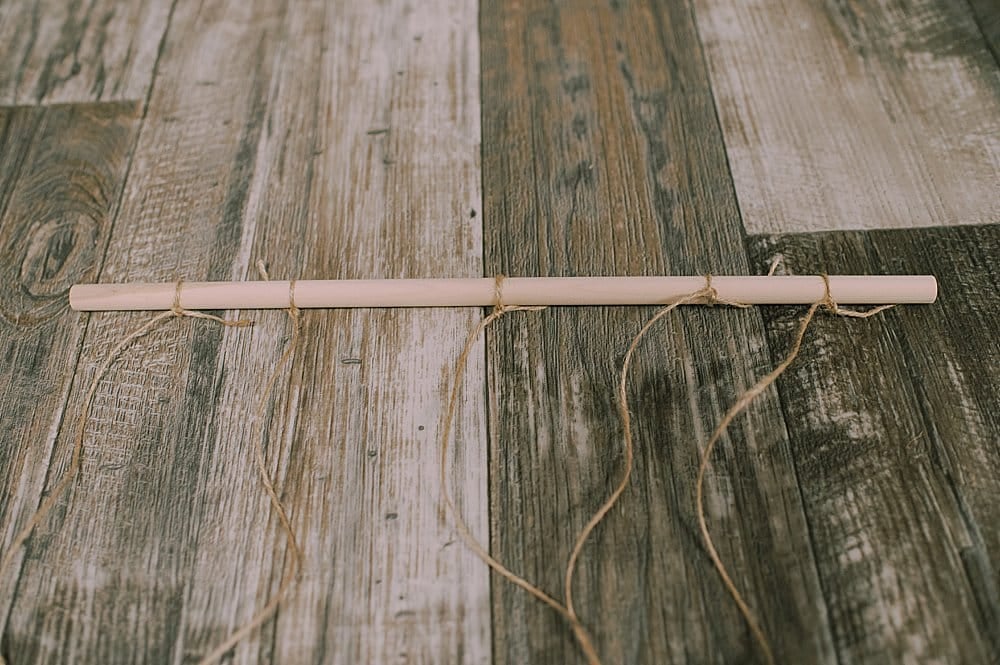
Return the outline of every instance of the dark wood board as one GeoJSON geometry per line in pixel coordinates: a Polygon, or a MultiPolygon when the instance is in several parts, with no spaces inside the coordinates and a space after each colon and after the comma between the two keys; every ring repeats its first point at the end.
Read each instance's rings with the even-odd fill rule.
{"type": "Polygon", "coordinates": [[[983,35],[987,47],[992,54],[996,62],[1000,66],[1000,6],[992,0],[967,0],[972,10],[973,18],[983,35]]]}
{"type": "MultiPolygon", "coordinates": [[[[487,4],[482,12],[485,254],[487,271],[521,275],[748,273],[738,212],[691,12],[686,4],[525,2],[514,7],[487,4]]],[[[631,381],[639,451],[634,483],[585,549],[575,590],[581,612],[607,662],[747,662],[759,658],[745,624],[725,592],[700,543],[693,510],[694,476],[700,449],[722,412],[770,363],[759,312],[720,309],[680,311],[650,336],[631,381]]],[[[576,534],[620,476],[622,441],[614,401],[617,373],[629,339],[654,310],[594,308],[515,314],[500,322],[488,337],[491,450],[492,545],[500,559],[560,598],[564,563],[576,534]]],[[[783,659],[800,662],[831,662],[832,644],[780,410],[773,390],[738,424],[720,452],[708,488],[709,519],[724,556],[783,659]]],[[[495,662],[572,662],[580,658],[568,628],[555,613],[496,577],[494,581],[495,662]]]]}
{"type": "MultiPolygon", "coordinates": [[[[842,662],[880,662],[889,654],[894,661],[995,662],[1000,658],[1000,505],[1000,417],[996,406],[1000,387],[1000,225],[960,228],[759,237],[748,240],[750,255],[760,261],[781,252],[789,269],[803,274],[821,268],[832,273],[931,273],[940,279],[940,299],[935,305],[901,307],[866,321],[821,316],[809,332],[802,354],[779,384],[782,406],[793,445],[792,449],[838,655],[842,662]]],[[[777,352],[787,344],[801,312],[796,308],[765,309],[772,349],[777,352]]]]}

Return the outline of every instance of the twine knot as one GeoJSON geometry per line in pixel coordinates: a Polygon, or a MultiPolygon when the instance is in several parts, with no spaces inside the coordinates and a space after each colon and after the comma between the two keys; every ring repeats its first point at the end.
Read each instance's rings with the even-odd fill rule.
{"type": "Polygon", "coordinates": [[[183,283],[183,277],[176,282],[174,298],[169,311],[173,316],[180,317],[186,317],[202,319],[214,321],[226,327],[235,327],[239,328],[252,326],[254,321],[247,319],[240,319],[232,320],[223,318],[215,315],[193,310],[184,309],[181,304],[181,291],[183,283]]]}
{"type": "Polygon", "coordinates": [[[504,274],[499,273],[494,276],[495,283],[494,286],[494,307],[492,312],[494,316],[499,316],[506,312],[507,308],[503,301],[503,283],[506,278],[504,274]]]}
{"type": "Polygon", "coordinates": [[[705,286],[699,291],[695,293],[704,300],[704,304],[711,307],[717,305],[722,305],[745,309],[751,307],[749,304],[728,299],[722,298],[712,282],[712,277],[711,273],[705,273],[705,286]]]}
{"type": "Polygon", "coordinates": [[[830,314],[838,316],[853,318],[869,318],[879,313],[895,307],[895,304],[880,305],[866,311],[862,311],[840,307],[832,296],[829,276],[825,273],[821,273],[820,276],[824,283],[824,296],[815,304],[825,308],[830,314]]]}
{"type": "Polygon", "coordinates": [[[183,278],[177,280],[175,287],[175,292],[171,310],[174,316],[180,317],[184,316],[185,312],[180,303],[181,299],[181,291],[183,282],[183,278]]]}
{"type": "Polygon", "coordinates": [[[835,300],[833,298],[831,292],[831,287],[829,277],[826,273],[821,273],[820,276],[822,278],[824,285],[824,295],[819,302],[829,312],[834,315],[841,315],[842,312],[835,300]]]}
{"type": "Polygon", "coordinates": [[[705,304],[710,307],[720,303],[717,289],[712,284],[712,277],[711,273],[705,273],[705,280],[706,283],[703,292],[706,300],[705,304]]]}

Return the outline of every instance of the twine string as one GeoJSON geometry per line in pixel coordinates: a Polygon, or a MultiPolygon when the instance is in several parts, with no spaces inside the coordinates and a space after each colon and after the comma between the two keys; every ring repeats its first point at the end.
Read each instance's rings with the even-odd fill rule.
{"type": "MultiPolygon", "coordinates": [[[[705,273],[705,286],[698,290],[680,297],[672,303],[662,308],[647,321],[633,338],[625,354],[618,386],[617,405],[623,428],[623,442],[624,468],[619,481],[609,496],[596,511],[578,534],[567,564],[564,581],[566,607],[570,615],[578,619],[573,600],[573,580],[579,559],[586,542],[598,526],[617,503],[629,484],[634,467],[634,438],[627,394],[628,378],[632,367],[634,355],[642,339],[656,323],[682,305],[703,302],[711,306],[718,304],[743,308],[750,307],[748,304],[721,298],[717,290],[712,283],[711,273],[705,273]]],[[[578,620],[573,627],[581,624],[578,620]]]]}
{"type": "Polygon", "coordinates": [[[674,302],[659,310],[640,330],[633,339],[626,352],[618,386],[618,408],[623,427],[624,468],[620,479],[610,495],[597,510],[579,533],[576,539],[567,564],[564,582],[566,608],[571,617],[577,619],[573,598],[573,580],[579,557],[587,540],[599,524],[613,508],[629,484],[634,466],[634,442],[627,396],[627,382],[634,354],[642,339],[655,323],[681,305],[695,302],[704,299],[714,303],[719,295],[711,285],[710,276],[706,276],[706,287],[681,297],[674,302]]]}
{"type": "Polygon", "coordinates": [[[879,313],[895,307],[895,304],[880,305],[867,310],[862,311],[840,307],[832,297],[829,276],[825,273],[820,274],[824,284],[824,296],[820,302],[831,314],[844,317],[864,319],[869,318],[879,313]]]}
{"type": "Polygon", "coordinates": [[[467,360],[475,343],[488,326],[507,312],[520,310],[539,311],[545,307],[506,306],[503,297],[503,284],[505,277],[500,273],[495,279],[494,306],[492,312],[473,328],[456,363],[449,400],[443,423],[440,466],[442,492],[446,509],[452,516],[460,536],[471,551],[507,581],[521,588],[541,602],[552,608],[567,620],[589,665],[600,665],[600,659],[591,637],[575,608],[573,600],[573,581],[580,556],[590,536],[617,503],[629,484],[634,466],[634,443],[627,397],[627,383],[635,352],[641,340],[655,323],[681,305],[697,302],[745,307],[750,305],[721,298],[711,282],[711,275],[707,274],[704,288],[678,298],[655,314],[643,327],[633,340],[626,353],[619,384],[618,405],[624,428],[624,469],[621,477],[611,493],[577,535],[565,569],[564,582],[564,604],[521,576],[511,571],[489,553],[470,531],[450,495],[447,474],[447,455],[456,407],[467,360]]]}
{"type": "Polygon", "coordinates": [[[482,545],[469,528],[451,495],[448,472],[448,456],[454,420],[469,356],[482,333],[496,320],[508,313],[516,311],[539,311],[547,308],[543,306],[506,305],[503,298],[504,275],[498,274],[495,278],[495,289],[494,306],[491,313],[479,321],[470,332],[455,365],[447,406],[442,424],[440,450],[439,478],[445,512],[450,515],[458,534],[469,549],[490,568],[509,582],[522,589],[539,601],[553,609],[569,623],[589,665],[600,665],[600,660],[589,634],[575,614],[555,598],[522,576],[515,573],[490,554],[486,547],[482,545]]]}
{"type": "Polygon", "coordinates": [[[751,304],[733,300],[721,298],[717,290],[713,285],[711,272],[704,275],[706,283],[701,292],[705,301],[708,306],[721,305],[729,306],[742,309],[752,308],[751,304]]]}
{"type": "MultiPolygon", "coordinates": [[[[25,524],[16,534],[0,562],[0,579],[6,579],[17,555],[36,527],[43,522],[78,474],[81,468],[84,454],[86,427],[93,401],[104,377],[122,352],[137,340],[149,334],[169,319],[186,317],[210,320],[226,327],[246,327],[253,324],[248,319],[230,320],[210,314],[183,309],[180,304],[183,279],[176,282],[174,301],[170,309],[158,314],[122,337],[103,358],[85,394],[82,410],[76,424],[76,430],[70,462],[68,466],[25,524]]],[[[0,665],[8,665],[2,654],[2,632],[0,632],[0,665]]]]}
{"type": "MultiPolygon", "coordinates": [[[[656,312],[633,338],[625,354],[618,385],[618,409],[623,425],[623,471],[614,489],[577,535],[565,569],[563,603],[511,570],[490,554],[472,533],[451,495],[448,479],[448,455],[457,407],[470,354],[485,330],[505,314],[517,311],[541,311],[545,306],[507,305],[504,300],[504,274],[495,276],[493,310],[473,327],[456,362],[440,439],[440,481],[445,514],[451,514],[457,532],[470,550],[497,574],[560,614],[569,624],[588,665],[601,665],[591,636],[576,611],[573,600],[574,575],[585,544],[628,487],[634,467],[635,445],[627,392],[628,379],[638,346],[654,325],[681,305],[698,302],[744,308],[751,305],[721,298],[708,273],[703,288],[680,297],[656,312]]],[[[774,655],[765,633],[733,581],[714,544],[707,525],[704,502],[704,484],[714,451],[731,423],[790,366],[800,352],[809,325],[821,308],[836,316],[866,319],[895,306],[886,304],[863,311],[841,308],[832,296],[829,277],[823,273],[824,295],[811,305],[800,321],[789,351],[775,368],[742,393],[725,413],[705,445],[698,469],[695,492],[696,514],[704,546],[720,578],[746,622],[768,665],[775,665],[774,655]]],[[[204,665],[218,661],[247,635],[271,617],[301,574],[305,558],[268,468],[263,446],[265,412],[277,380],[299,346],[301,331],[301,311],[295,301],[295,280],[290,280],[288,314],[291,327],[290,339],[266,384],[255,416],[253,456],[260,480],[285,535],[289,553],[278,590],[264,607],[199,662],[204,665]]],[[[185,309],[182,305],[182,280],[177,281],[170,310],[159,313],[121,338],[103,358],[85,394],[82,410],[78,420],[70,462],[61,476],[14,538],[0,561],[0,578],[6,576],[31,533],[42,523],[81,470],[88,417],[101,382],[123,351],[170,319],[184,317],[206,319],[227,327],[245,327],[253,324],[247,319],[230,320],[211,314],[185,309]]],[[[780,254],[771,264],[767,275],[774,275],[781,260],[780,254]]],[[[270,280],[262,261],[256,264],[264,280],[270,280]]],[[[0,642],[0,665],[6,664],[0,642]]]]}
{"type": "Polygon", "coordinates": [[[246,319],[241,319],[231,320],[200,311],[184,309],[181,304],[181,298],[183,279],[178,279],[175,286],[175,293],[170,312],[174,317],[186,317],[213,321],[227,327],[248,327],[253,325],[253,321],[246,319]]]}
{"type": "Polygon", "coordinates": [[[705,273],[705,286],[703,290],[706,294],[707,306],[713,306],[718,303],[719,297],[717,289],[713,286],[711,273],[705,273]]]}
{"type": "MultiPolygon", "coordinates": [[[[767,637],[749,606],[734,583],[715,546],[707,525],[704,502],[704,489],[705,479],[715,448],[732,421],[775,381],[793,362],[800,352],[806,332],[818,309],[823,307],[832,315],[856,318],[869,318],[894,306],[884,305],[864,311],[841,308],[832,297],[829,279],[826,274],[821,274],[824,284],[824,294],[820,300],[812,304],[800,321],[796,335],[788,352],[776,367],[739,396],[735,402],[726,412],[714,430],[707,443],[701,457],[696,480],[696,513],[700,531],[705,548],[718,574],[748,626],[768,665],[775,665],[773,652],[767,637]]],[[[777,256],[771,265],[768,274],[772,275],[780,262],[781,257],[777,256]]]]}
{"type": "MultiPolygon", "coordinates": [[[[269,402],[269,398],[283,370],[298,348],[301,330],[300,310],[295,303],[295,279],[289,281],[289,306],[286,310],[291,326],[291,336],[278,362],[273,369],[265,386],[255,415],[253,439],[253,455],[260,482],[269,498],[271,508],[277,516],[291,554],[284,564],[284,572],[278,589],[264,606],[249,620],[238,628],[200,660],[200,665],[209,665],[216,662],[248,635],[275,614],[293,585],[299,581],[304,564],[304,553],[299,544],[289,518],[287,509],[281,501],[267,466],[263,446],[265,413],[269,402]]],[[[270,281],[264,262],[258,259],[257,264],[258,271],[264,281],[270,281]]]]}

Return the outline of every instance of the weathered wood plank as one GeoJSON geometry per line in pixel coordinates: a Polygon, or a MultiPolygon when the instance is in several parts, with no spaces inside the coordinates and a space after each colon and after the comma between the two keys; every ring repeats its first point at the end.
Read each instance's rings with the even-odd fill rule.
{"type": "MultiPolygon", "coordinates": [[[[488,571],[463,548],[439,512],[437,433],[451,367],[478,312],[467,310],[306,312],[303,345],[273,410],[269,448],[308,559],[303,578],[273,626],[237,647],[234,662],[489,663],[490,657],[488,571]]],[[[241,252],[233,276],[242,279],[258,257],[268,262],[273,275],[309,278],[356,278],[482,275],[479,178],[478,46],[475,2],[450,0],[414,5],[405,0],[376,5],[314,1],[289,3],[251,187],[241,252]]],[[[250,348],[233,336],[223,342],[224,393],[219,402],[219,429],[205,487],[205,523],[224,524],[236,517],[245,528],[226,530],[216,542],[201,544],[187,599],[189,642],[207,645],[250,618],[278,585],[284,543],[254,475],[247,452],[246,405],[256,403],[287,327],[284,314],[265,315],[250,348]],[[243,565],[226,571],[226,562],[239,553],[243,565]]],[[[480,539],[487,540],[486,447],[483,351],[468,371],[452,476],[469,520],[480,539]]]]}
{"type": "Polygon", "coordinates": [[[711,67],[713,86],[745,226],[749,233],[917,227],[988,223],[1000,219],[1000,200],[996,195],[1000,166],[1000,75],[966,2],[923,0],[904,4],[882,0],[810,2],[806,0],[696,1],[698,23],[711,67]]]}
{"type": "MultiPolygon", "coordinates": [[[[220,380],[219,349],[222,331],[203,322],[171,321],[159,333],[146,337],[131,349],[102,383],[90,414],[82,472],[68,495],[30,540],[7,630],[12,665],[40,662],[181,662],[185,654],[186,596],[200,543],[214,541],[224,525],[207,523],[202,491],[213,449],[218,419],[213,407],[225,383],[220,380]]],[[[282,16],[270,2],[213,2],[179,7],[158,68],[160,83],[150,101],[100,279],[118,280],[226,277],[240,248],[240,227],[266,100],[275,33],[282,16]]],[[[73,424],[80,415],[82,396],[97,364],[116,339],[147,316],[113,314],[91,317],[63,423],[73,424]]],[[[48,477],[54,478],[67,462],[74,428],[66,425],[59,432],[48,477]]]]}
{"type": "MultiPolygon", "coordinates": [[[[0,375],[0,506],[0,552],[6,552],[14,535],[35,510],[46,479],[55,438],[74,376],[67,368],[75,365],[84,331],[80,315],[68,310],[65,293],[75,281],[93,278],[106,245],[138,125],[138,105],[115,103],[39,109],[23,108],[0,110],[0,278],[5,286],[0,292],[0,357],[4,368],[0,375]]],[[[5,620],[17,583],[17,570],[0,581],[0,611],[5,620]]]]}
{"type": "Polygon", "coordinates": [[[95,0],[90,2],[51,0],[0,2],[0,63],[0,105],[144,99],[151,83],[161,41],[168,25],[173,3],[154,0],[121,2],[116,0],[95,0]]]}
{"type": "MultiPolygon", "coordinates": [[[[524,3],[514,6],[483,5],[481,24],[483,62],[485,251],[487,271],[516,275],[635,274],[747,271],[741,225],[690,8],[682,3],[524,3]]],[[[574,596],[606,662],[749,662],[758,657],[745,625],[702,549],[692,506],[698,453],[721,412],[771,364],[759,313],[721,309],[679,311],[644,345],[631,384],[638,453],[635,481],[584,551],[574,596]]],[[[564,563],[577,531],[607,495],[621,470],[621,431],[613,401],[617,376],[627,342],[653,310],[590,308],[510,315],[488,337],[492,542],[495,555],[560,598],[564,563]]],[[[785,662],[835,662],[832,641],[776,394],[768,393],[721,449],[708,488],[709,519],[723,555],[785,662]]],[[[580,659],[569,630],[552,611],[500,580],[494,582],[494,656],[498,663],[567,663],[580,659]]]]}
{"type": "MultiPolygon", "coordinates": [[[[243,276],[258,255],[286,274],[353,277],[481,274],[478,166],[478,59],[474,4],[450,1],[417,13],[408,4],[332,8],[317,2],[299,2],[282,10],[222,3],[178,9],[103,276],[115,280],[243,276]]],[[[203,654],[256,611],[276,586],[285,550],[256,478],[249,453],[252,411],[283,337],[284,319],[271,313],[252,335],[224,334],[214,327],[178,321],[139,343],[106,379],[93,408],[84,470],[71,497],[34,538],[10,623],[11,661],[182,662],[203,654]]],[[[379,663],[405,656],[417,662],[489,661],[489,589],[486,571],[459,546],[438,512],[435,432],[450,365],[476,312],[331,313],[308,324],[305,347],[272,412],[271,454],[310,558],[300,590],[275,625],[237,647],[237,662],[324,660],[379,663]]],[[[454,473],[468,518],[481,537],[487,539],[482,352],[467,373],[470,389],[460,420],[454,473]]],[[[143,316],[95,316],[77,382],[84,385],[105,348],[143,316]]],[[[76,389],[65,422],[79,415],[81,393],[76,389]]],[[[70,441],[64,432],[55,453],[61,466],[70,441]]]]}
{"type": "MultiPolygon", "coordinates": [[[[996,315],[996,293],[1000,285],[1000,226],[753,238],[750,252],[762,262],[778,251],[795,271],[935,273],[940,281],[940,300],[935,305],[900,308],[861,323],[820,316],[810,331],[801,356],[780,381],[781,395],[840,662],[996,662],[1000,655],[1000,486],[1000,417],[995,406],[1000,387],[1000,320],[996,315]]],[[[789,337],[800,312],[779,307],[766,310],[773,349],[789,337]]]]}
{"type": "Polygon", "coordinates": [[[992,54],[999,67],[1000,65],[1000,6],[990,0],[968,0],[975,20],[985,39],[987,47],[992,54]]]}

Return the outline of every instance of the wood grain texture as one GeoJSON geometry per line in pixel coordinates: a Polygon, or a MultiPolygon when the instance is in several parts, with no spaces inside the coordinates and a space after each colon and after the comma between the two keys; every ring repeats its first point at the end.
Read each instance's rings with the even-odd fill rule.
{"type": "MultiPolygon", "coordinates": [[[[1000,660],[1000,531],[1000,419],[996,407],[1000,386],[1000,320],[996,315],[996,294],[1000,284],[1000,225],[962,228],[752,238],[750,254],[762,262],[779,251],[794,272],[812,272],[819,266],[831,271],[912,273],[929,271],[940,278],[940,300],[934,305],[899,308],[863,323],[821,316],[810,331],[800,359],[779,382],[782,403],[793,444],[793,454],[840,662],[951,662],[992,663],[1000,660]]],[[[773,349],[787,339],[800,312],[787,308],[770,308],[765,311],[773,349]]]]}
{"type": "MultiPolygon", "coordinates": [[[[217,417],[213,408],[222,385],[216,373],[222,332],[215,326],[172,321],[131,348],[102,383],[91,409],[82,472],[65,499],[28,542],[25,561],[7,626],[6,642],[11,664],[59,662],[185,662],[186,598],[202,536],[205,460],[212,457],[217,417]]],[[[100,276],[100,280],[226,276],[239,249],[241,219],[266,97],[274,41],[265,38],[281,21],[264,3],[249,3],[186,5],[178,14],[158,71],[162,87],[151,97],[100,276]],[[217,85],[195,85],[210,73],[217,85]],[[240,52],[232,47],[239,42],[253,45],[240,52]]],[[[73,389],[55,447],[49,477],[54,479],[67,462],[83,395],[96,367],[116,339],[148,317],[111,315],[90,318],[73,389]]],[[[195,654],[205,651],[205,643],[195,643],[195,654]]],[[[205,636],[214,641],[219,630],[205,636]]]]}
{"type": "MultiPolygon", "coordinates": [[[[178,6],[166,43],[101,280],[245,277],[257,256],[268,261],[275,275],[377,277],[481,274],[478,166],[478,46],[471,3],[447,2],[417,12],[409,5],[327,7],[327,3],[215,2],[178,6]],[[443,177],[452,187],[433,187],[443,177]]],[[[223,331],[206,322],[172,321],[134,346],[102,383],[91,413],[83,472],[68,498],[31,540],[6,633],[11,662],[190,663],[254,614],[276,587],[286,549],[257,480],[250,453],[254,407],[287,333],[281,313],[268,313],[255,331],[223,331]]],[[[486,662],[489,657],[489,591],[487,573],[459,546],[438,512],[436,429],[450,364],[476,312],[454,311],[328,313],[307,320],[306,344],[268,412],[268,455],[303,539],[309,562],[298,593],[278,620],[237,647],[233,662],[486,662]]],[[[467,372],[471,389],[458,422],[460,449],[454,456],[456,485],[472,527],[486,540],[485,432],[482,352],[467,372]]],[[[64,422],[74,423],[81,409],[82,388],[113,341],[146,317],[113,314],[92,318],[64,422]]],[[[49,477],[65,464],[71,442],[69,427],[61,428],[49,477]]]]}
{"type": "Polygon", "coordinates": [[[988,223],[1000,220],[1000,200],[996,195],[1000,172],[1000,79],[994,58],[967,3],[930,0],[901,4],[882,0],[809,2],[805,0],[758,0],[751,2],[696,0],[698,24],[711,68],[713,85],[744,222],[748,233],[895,228],[988,223]]]}
{"type": "MultiPolygon", "coordinates": [[[[37,506],[48,475],[54,444],[75,375],[66,368],[75,366],[84,332],[80,315],[69,310],[66,295],[72,283],[93,278],[108,238],[138,125],[136,104],[100,104],[69,107],[0,109],[0,277],[5,285],[0,295],[0,355],[5,369],[0,373],[0,493],[3,499],[0,515],[0,551],[6,552],[11,540],[37,506]]],[[[16,577],[0,580],[0,611],[6,621],[16,585],[16,577]]]]}
{"type": "Polygon", "coordinates": [[[0,3],[0,60],[4,65],[0,70],[0,105],[144,99],[152,79],[161,39],[167,28],[173,3],[157,0],[95,0],[85,1],[38,0],[0,3]]]}
{"type": "MultiPolygon", "coordinates": [[[[263,258],[275,279],[516,275],[759,273],[777,253],[797,272],[936,272],[943,296],[937,306],[901,308],[868,322],[819,317],[801,356],[723,440],[708,480],[706,506],[717,546],[784,663],[1000,662],[1000,227],[995,222],[996,8],[979,0],[948,6],[923,0],[905,9],[872,0],[805,12],[826,22],[793,23],[804,10],[790,3],[661,3],[648,0],[484,3],[478,28],[472,2],[0,3],[0,103],[47,105],[0,109],[0,548],[8,542],[67,464],[83,393],[113,341],[148,318],[119,312],[82,317],[66,310],[65,291],[74,280],[255,279],[254,262],[263,258]],[[774,101],[773,83],[808,80],[817,69],[843,76],[853,104],[823,103],[825,142],[845,117],[875,118],[843,141],[870,165],[896,159],[910,184],[929,188],[907,204],[950,224],[941,211],[985,203],[990,216],[958,219],[962,226],[746,237],[744,231],[830,226],[762,226],[749,204],[811,205],[836,221],[863,197],[833,197],[842,181],[787,161],[812,189],[748,192],[731,181],[756,165],[732,149],[730,113],[774,101]],[[716,107],[720,57],[741,44],[746,54],[723,75],[749,77],[747,107],[716,107]],[[59,100],[140,99],[138,102],[50,105],[59,100]],[[479,33],[482,35],[482,109],[479,98],[479,33]]],[[[261,392],[288,336],[284,313],[256,312],[253,330],[225,330],[204,321],[173,320],[132,347],[101,384],[88,427],[83,470],[73,488],[28,542],[15,578],[0,580],[5,655],[11,663],[193,663],[247,619],[276,590],[288,550],[255,475],[250,449],[261,392]]],[[[266,404],[267,461],[288,506],[308,557],[301,584],[276,618],[232,651],[227,663],[567,663],[580,661],[569,628],[525,594],[495,579],[464,548],[439,510],[436,446],[451,366],[478,310],[306,312],[303,345],[266,404]]],[[[743,620],[719,581],[696,533],[694,481],[700,450],[720,415],[787,347],[801,309],[689,308],[660,323],[641,348],[630,382],[638,458],[633,484],[584,550],[574,594],[606,663],[745,663],[761,660],[743,620]]],[[[621,474],[621,428],[613,401],[623,352],[653,308],[564,308],[503,318],[471,356],[450,465],[455,494],[475,532],[500,558],[561,598],[563,569],[574,536],[621,474]]],[[[795,158],[815,166],[842,144],[817,142],[812,133],[798,131],[795,158]]],[[[885,205],[899,193],[872,177],[864,206],[885,205]]],[[[753,129],[789,121],[781,104],[753,129]]]]}
{"type": "MultiPolygon", "coordinates": [[[[689,6],[677,3],[526,2],[514,7],[482,6],[485,250],[487,271],[517,275],[747,273],[739,216],[689,6]]],[[[582,618],[593,631],[602,656],[608,663],[753,662],[758,658],[746,627],[702,549],[694,514],[694,474],[700,450],[723,411],[771,365],[759,312],[718,309],[680,311],[653,333],[640,353],[630,387],[639,458],[633,483],[584,551],[575,591],[582,618]]],[[[647,308],[563,308],[537,314],[518,313],[500,321],[488,338],[492,543],[496,556],[560,598],[565,561],[576,534],[621,476],[622,442],[613,399],[621,360],[630,339],[654,310],[647,308]]],[[[722,446],[708,485],[709,519],[723,555],[774,642],[782,662],[835,662],[832,640],[776,393],[769,392],[722,446]]],[[[497,663],[563,663],[580,661],[569,630],[552,611],[500,580],[494,580],[494,658],[497,663]]]]}
{"type": "MultiPolygon", "coordinates": [[[[460,545],[451,526],[439,513],[437,435],[452,366],[478,310],[308,311],[301,350],[272,413],[270,446],[308,560],[303,579],[274,626],[237,648],[235,662],[318,663],[488,663],[490,654],[488,571],[460,545]]],[[[317,1],[291,3],[281,37],[248,204],[241,253],[233,276],[242,279],[258,257],[269,262],[273,276],[356,278],[435,277],[481,274],[479,167],[478,45],[474,4],[461,0],[415,5],[404,1],[375,6],[317,1]]],[[[251,369],[251,374],[233,375],[219,406],[221,425],[205,503],[213,524],[244,514],[254,527],[226,532],[224,543],[201,548],[190,599],[192,624],[208,624],[221,613],[231,628],[246,620],[276,586],[284,546],[254,482],[245,447],[244,405],[254,401],[286,328],[285,316],[273,313],[264,316],[258,351],[231,337],[222,347],[222,367],[251,369]],[[219,577],[216,572],[236,552],[246,552],[243,566],[219,577]],[[244,479],[240,498],[228,498],[236,459],[244,479]],[[261,533],[280,546],[260,548],[261,533]]],[[[486,444],[483,352],[480,348],[465,378],[469,387],[457,429],[458,445],[451,472],[470,523],[483,542],[487,540],[486,444]]]]}

